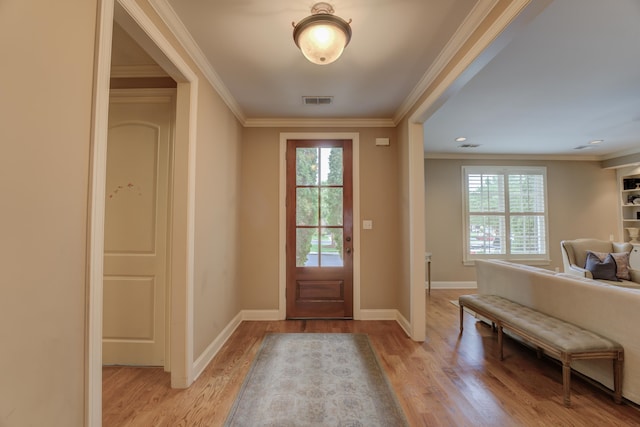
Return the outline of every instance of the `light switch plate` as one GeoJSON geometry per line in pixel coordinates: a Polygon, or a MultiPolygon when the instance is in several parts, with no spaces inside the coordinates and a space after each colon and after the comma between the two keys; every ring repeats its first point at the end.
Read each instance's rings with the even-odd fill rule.
{"type": "Polygon", "coordinates": [[[363,226],[362,224],[363,229],[367,229],[369,230],[373,228],[373,221],[371,220],[363,220],[363,226]]]}

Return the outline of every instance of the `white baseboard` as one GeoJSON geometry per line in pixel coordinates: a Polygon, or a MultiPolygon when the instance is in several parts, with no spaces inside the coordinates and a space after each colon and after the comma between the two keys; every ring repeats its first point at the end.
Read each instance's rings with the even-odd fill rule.
{"type": "Polygon", "coordinates": [[[206,367],[219,351],[228,339],[237,328],[242,321],[267,321],[280,320],[278,310],[243,310],[236,315],[223,330],[206,349],[195,361],[193,365],[194,381],[203,372],[206,367]]]}
{"type": "MultiPolygon", "coordinates": [[[[243,310],[237,314],[198,358],[193,362],[194,381],[198,378],[229,338],[241,323],[243,321],[271,321],[282,320],[279,316],[279,310],[243,310]]],[[[409,337],[411,337],[411,325],[397,309],[376,309],[366,310],[360,310],[360,320],[391,320],[396,321],[409,337]]]]}
{"type": "Polygon", "coordinates": [[[237,328],[243,320],[243,312],[239,312],[205,350],[194,362],[193,365],[194,381],[195,381],[214,357],[237,328]]]}
{"type": "MultiPolygon", "coordinates": [[[[431,281],[431,289],[477,289],[477,283],[474,281],[431,281]]],[[[428,288],[428,282],[425,282],[425,288],[428,288]]]]}
{"type": "Polygon", "coordinates": [[[398,311],[397,312],[397,316],[396,320],[397,322],[407,335],[410,339],[412,336],[412,330],[410,322],[398,311]]]}
{"type": "Polygon", "coordinates": [[[404,331],[408,337],[411,337],[411,327],[410,323],[398,310],[394,309],[361,309],[360,312],[360,320],[366,321],[377,320],[389,320],[396,321],[404,331]]]}

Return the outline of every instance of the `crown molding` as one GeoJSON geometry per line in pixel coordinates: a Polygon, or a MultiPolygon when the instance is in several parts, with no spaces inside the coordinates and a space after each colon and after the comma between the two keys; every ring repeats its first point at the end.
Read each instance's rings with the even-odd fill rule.
{"type": "Polygon", "coordinates": [[[610,160],[618,158],[623,157],[631,156],[640,154],[640,149],[638,148],[632,148],[634,149],[630,149],[614,152],[603,156],[603,160],[610,160]]]}
{"type": "Polygon", "coordinates": [[[150,4],[170,30],[184,49],[225,103],[242,125],[246,123],[246,118],[240,106],[230,92],[191,35],[173,9],[166,0],[149,0],[150,4]]]}
{"type": "Polygon", "coordinates": [[[498,0],[480,0],[474,6],[472,10],[467,16],[432,64],[398,109],[393,118],[394,123],[398,124],[416,103],[429,86],[433,83],[443,70],[450,62],[464,44],[475,31],[488,15],[498,2],[498,0]]]}
{"type": "MultiPolygon", "coordinates": [[[[510,28],[510,25],[533,0],[509,0],[508,4],[499,15],[478,38],[473,44],[452,67],[440,80],[433,80],[438,83],[412,114],[409,120],[420,124],[426,121],[432,110],[438,106],[438,102],[445,102],[446,98],[453,95],[453,91],[458,90],[465,84],[502,49],[513,35],[515,28],[510,28]]],[[[537,0],[535,10],[542,10],[551,0],[537,0]]],[[[520,25],[524,25],[525,17],[522,17],[520,25]]],[[[528,16],[536,12],[532,11],[528,16]]]]}
{"type": "Polygon", "coordinates": [[[602,156],[594,155],[587,156],[583,155],[557,155],[535,154],[498,154],[446,153],[425,153],[424,158],[427,160],[527,160],[550,161],[602,161],[602,156]]]}
{"type": "Polygon", "coordinates": [[[640,164],[640,150],[636,149],[631,150],[627,150],[609,154],[603,159],[602,163],[602,167],[606,169],[618,168],[630,166],[640,164]]]}
{"type": "Polygon", "coordinates": [[[313,127],[339,127],[346,128],[367,127],[371,128],[376,127],[395,127],[396,125],[392,119],[358,118],[351,119],[331,118],[259,118],[251,119],[245,119],[244,127],[302,127],[306,128],[313,127]]]}
{"type": "Polygon", "coordinates": [[[111,66],[111,73],[110,77],[115,78],[137,78],[160,77],[167,77],[169,76],[159,65],[153,64],[147,65],[127,65],[111,66]]]}

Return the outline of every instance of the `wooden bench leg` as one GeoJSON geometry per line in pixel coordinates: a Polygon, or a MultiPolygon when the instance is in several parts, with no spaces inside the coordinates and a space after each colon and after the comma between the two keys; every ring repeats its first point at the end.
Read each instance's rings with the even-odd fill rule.
{"type": "Polygon", "coordinates": [[[464,315],[464,309],[462,304],[459,304],[459,309],[460,315],[459,313],[460,319],[460,333],[461,335],[463,331],[464,315]]]}
{"type": "Polygon", "coordinates": [[[502,324],[498,324],[497,326],[498,338],[498,342],[500,358],[501,361],[504,360],[503,353],[503,329],[502,324]]]}
{"type": "Polygon", "coordinates": [[[570,407],[570,398],[571,376],[571,362],[567,360],[563,360],[563,366],[562,370],[563,376],[563,402],[566,407],[570,407]]]}
{"type": "Polygon", "coordinates": [[[623,362],[622,355],[618,355],[618,357],[613,360],[614,378],[614,399],[615,403],[620,404],[622,403],[622,376],[623,362]]]}

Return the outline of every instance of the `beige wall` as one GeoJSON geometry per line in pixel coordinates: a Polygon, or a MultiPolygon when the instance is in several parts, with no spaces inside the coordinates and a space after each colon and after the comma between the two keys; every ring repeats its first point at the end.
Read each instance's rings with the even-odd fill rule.
{"type": "MultiPolygon", "coordinates": [[[[0,38],[2,95],[0,99],[0,139],[4,149],[0,161],[1,181],[0,261],[2,268],[0,323],[0,426],[46,425],[51,426],[78,426],[84,423],[87,266],[87,227],[94,50],[97,1],[80,0],[58,3],[30,0],[4,0],[0,6],[0,38]]],[[[196,180],[194,349],[194,358],[216,339],[240,309],[237,298],[237,198],[240,176],[241,126],[204,77],[199,75],[196,180]]],[[[141,5],[169,38],[169,33],[145,1],[141,5]]]]}
{"type": "Polygon", "coordinates": [[[279,164],[279,144],[281,132],[360,132],[360,199],[361,219],[372,219],[375,227],[371,230],[361,230],[361,309],[383,309],[396,308],[399,271],[398,258],[399,254],[398,201],[398,145],[394,128],[248,128],[243,131],[241,201],[240,220],[242,226],[240,232],[241,256],[239,260],[239,277],[241,285],[241,305],[246,310],[276,310],[278,306],[278,266],[279,164]],[[375,146],[375,137],[390,137],[392,146],[386,147],[375,146]]]}
{"type": "Polygon", "coordinates": [[[193,359],[197,359],[241,310],[238,299],[237,259],[239,250],[237,241],[238,223],[238,191],[240,183],[240,158],[242,127],[230,110],[157,15],[148,0],[136,0],[140,6],[198,76],[198,94],[196,147],[195,218],[194,281],[194,303],[193,324],[194,328],[193,359]]]}
{"type": "Polygon", "coordinates": [[[239,123],[217,94],[209,85],[200,85],[199,92],[196,161],[194,293],[194,358],[198,357],[218,336],[239,312],[237,268],[238,248],[237,244],[238,224],[238,193],[240,182],[240,158],[242,128],[239,123]]]}
{"type": "Polygon", "coordinates": [[[84,408],[84,386],[87,207],[95,20],[97,8],[95,0],[71,0],[63,2],[24,0],[3,0],[0,4],[0,80],[2,86],[0,98],[0,195],[0,426],[79,426],[83,424],[84,408]]]}
{"type": "Polygon", "coordinates": [[[426,250],[432,252],[432,281],[456,282],[475,281],[475,267],[462,265],[463,222],[462,187],[461,165],[517,165],[546,166],[548,183],[549,240],[551,263],[542,267],[554,270],[557,266],[562,270],[562,259],[560,249],[560,240],[589,237],[607,240],[612,233],[615,239],[619,239],[617,218],[618,204],[615,171],[602,169],[599,162],[581,161],[440,160],[430,159],[425,161],[425,196],[426,250]]]}

